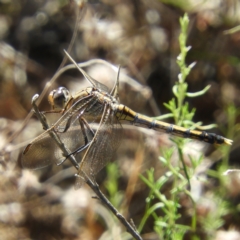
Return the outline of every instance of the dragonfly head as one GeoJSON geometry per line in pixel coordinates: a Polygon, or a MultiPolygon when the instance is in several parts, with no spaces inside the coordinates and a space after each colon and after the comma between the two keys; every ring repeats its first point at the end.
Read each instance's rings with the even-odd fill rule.
{"type": "Polygon", "coordinates": [[[59,87],[58,89],[51,91],[48,97],[48,100],[53,110],[54,109],[64,109],[66,105],[71,98],[71,94],[70,94],[69,90],[68,90],[64,87],[59,87]]]}

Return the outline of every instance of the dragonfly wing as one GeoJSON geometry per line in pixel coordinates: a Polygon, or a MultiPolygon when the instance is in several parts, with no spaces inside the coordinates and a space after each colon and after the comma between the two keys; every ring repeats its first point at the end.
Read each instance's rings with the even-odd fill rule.
{"type": "Polygon", "coordinates": [[[102,90],[108,93],[109,91],[108,87],[107,86],[92,78],[91,79],[94,83],[97,88],[102,90]]]}
{"type": "Polygon", "coordinates": [[[67,127],[69,125],[73,125],[75,122],[83,113],[87,108],[96,102],[96,98],[92,96],[88,96],[79,99],[64,113],[54,125],[54,127],[55,131],[60,132],[67,130],[66,126],[67,127]]]}
{"type": "MultiPolygon", "coordinates": [[[[49,165],[53,162],[59,165],[67,158],[63,155],[62,151],[54,139],[50,136],[48,131],[46,131],[27,146],[23,152],[21,159],[21,163],[24,168],[37,169],[45,167],[49,165]]],[[[84,145],[85,143],[82,131],[78,121],[75,121],[69,128],[66,132],[56,132],[56,134],[69,152],[70,153],[74,151],[84,145]]]]}
{"type": "Polygon", "coordinates": [[[92,105],[96,99],[88,97],[89,98],[83,98],[76,102],[73,107],[64,113],[53,125],[52,130],[50,129],[42,134],[38,137],[26,147],[22,155],[21,160],[22,166],[25,168],[36,169],[45,167],[49,165],[53,162],[57,164],[61,164],[66,158],[63,154],[61,150],[55,140],[50,136],[49,132],[54,131],[57,136],[64,145],[67,150],[71,153],[85,144],[85,143],[81,128],[78,121],[81,111],[92,105]]]}
{"type": "Polygon", "coordinates": [[[41,138],[38,138],[28,145],[24,150],[21,159],[21,163],[23,168],[36,169],[42,168],[47,166],[51,164],[52,160],[54,157],[54,151],[53,149],[55,148],[53,140],[49,137],[48,133],[46,131],[46,134],[41,135],[41,138]]]}
{"type": "Polygon", "coordinates": [[[110,113],[105,116],[107,117],[106,121],[101,127],[95,143],[96,145],[95,151],[94,149],[90,152],[89,161],[91,165],[91,174],[95,175],[111,161],[116,151],[120,144],[121,138],[122,128],[119,122],[115,116],[113,111],[111,110],[110,109],[110,113]]]}
{"type": "Polygon", "coordinates": [[[76,180],[75,188],[79,188],[82,184],[86,175],[88,179],[89,178],[94,181],[94,176],[104,167],[105,167],[108,162],[112,160],[113,155],[117,149],[120,143],[121,137],[121,130],[122,128],[119,122],[115,116],[113,110],[109,107],[106,111],[104,115],[102,115],[102,122],[92,144],[89,149],[87,154],[83,160],[80,166],[79,175],[76,180]]]}

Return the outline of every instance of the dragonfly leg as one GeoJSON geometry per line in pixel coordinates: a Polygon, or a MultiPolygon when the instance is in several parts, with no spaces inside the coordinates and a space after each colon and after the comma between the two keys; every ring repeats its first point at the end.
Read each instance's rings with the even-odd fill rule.
{"type": "Polygon", "coordinates": [[[51,110],[47,111],[43,111],[41,112],[45,114],[54,113],[61,113],[64,111],[62,110],[51,110]]]}
{"type": "MultiPolygon", "coordinates": [[[[67,131],[71,125],[72,121],[72,116],[70,116],[69,119],[68,119],[66,124],[64,128],[60,127],[62,128],[61,130],[59,126],[57,130],[57,131],[61,133],[63,133],[67,131]]],[[[83,112],[82,110],[78,116],[77,115],[78,121],[80,119],[83,114],[85,110],[84,108],[83,112]]],[[[84,127],[81,126],[81,127],[82,131],[84,127]]],[[[79,124],[81,125],[81,123],[79,124]]]]}
{"type": "Polygon", "coordinates": [[[60,165],[65,161],[71,156],[77,153],[79,153],[89,147],[89,146],[91,142],[91,140],[89,143],[80,147],[74,151],[72,152],[67,156],[66,157],[62,162],[57,164],[58,165],[60,165]]]}
{"type": "Polygon", "coordinates": [[[79,123],[81,127],[82,132],[84,137],[85,145],[82,146],[76,149],[76,150],[69,154],[70,155],[77,153],[79,153],[84,150],[89,146],[92,141],[93,140],[88,139],[88,138],[85,127],[84,128],[84,124],[86,127],[90,132],[92,136],[91,137],[93,138],[95,134],[93,130],[87,122],[83,117],[80,117],[79,119],[79,123]]]}
{"type": "Polygon", "coordinates": [[[57,128],[57,132],[62,133],[66,132],[69,128],[71,124],[72,119],[72,115],[67,121],[67,122],[64,128],[62,129],[59,127],[57,128]]]}
{"type": "Polygon", "coordinates": [[[90,145],[91,141],[87,143],[87,144],[80,147],[74,151],[70,153],[60,162],[55,165],[59,166],[60,165],[68,159],[68,158],[76,153],[78,153],[84,150],[90,145]]]}
{"type": "Polygon", "coordinates": [[[88,138],[85,127],[86,125],[86,127],[90,132],[92,136],[92,138],[93,138],[95,134],[93,130],[87,122],[83,117],[79,117],[79,122],[83,136],[84,136],[84,140],[85,144],[83,146],[79,147],[75,150],[68,154],[65,159],[64,159],[59,163],[56,165],[60,165],[64,162],[71,156],[77,153],[79,153],[86,149],[87,148],[88,148],[92,141],[93,140],[88,139],[88,138]]]}
{"type": "MultiPolygon", "coordinates": [[[[95,134],[95,133],[88,123],[85,119],[86,118],[81,117],[82,123],[83,121],[85,125],[90,132],[91,132],[93,138],[95,134]]],[[[80,121],[80,120],[79,119],[79,121],[80,121]]],[[[81,123],[80,122],[80,124],[81,124],[81,123]]],[[[86,133],[86,132],[85,131],[85,133],[86,133]]],[[[85,143],[86,143],[86,142],[85,141],[85,143]]]]}

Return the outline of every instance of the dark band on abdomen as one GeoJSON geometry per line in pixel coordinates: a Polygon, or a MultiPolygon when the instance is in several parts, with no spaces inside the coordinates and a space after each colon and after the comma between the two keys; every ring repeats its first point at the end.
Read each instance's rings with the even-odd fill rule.
{"type": "Polygon", "coordinates": [[[221,136],[211,133],[208,134],[211,139],[211,142],[209,143],[214,143],[215,142],[219,144],[225,143],[224,142],[224,138],[221,136]]]}
{"type": "Polygon", "coordinates": [[[215,143],[221,144],[224,143],[224,138],[221,136],[217,135],[213,133],[208,133],[204,131],[199,135],[199,139],[201,140],[212,144],[215,143]]]}
{"type": "Polygon", "coordinates": [[[138,118],[138,113],[137,113],[134,118],[133,124],[137,123],[138,121],[137,122],[138,118]]]}
{"type": "Polygon", "coordinates": [[[207,134],[204,130],[199,136],[199,138],[201,141],[205,141],[204,140],[207,136],[207,134]]]}
{"type": "Polygon", "coordinates": [[[155,129],[156,125],[156,120],[154,120],[151,122],[151,126],[150,124],[149,129],[155,129]]]}
{"type": "Polygon", "coordinates": [[[189,138],[191,134],[191,130],[189,129],[187,129],[184,133],[184,138],[189,138]]]}
{"type": "Polygon", "coordinates": [[[166,133],[172,133],[174,130],[174,125],[171,124],[168,128],[167,126],[166,133]]]}

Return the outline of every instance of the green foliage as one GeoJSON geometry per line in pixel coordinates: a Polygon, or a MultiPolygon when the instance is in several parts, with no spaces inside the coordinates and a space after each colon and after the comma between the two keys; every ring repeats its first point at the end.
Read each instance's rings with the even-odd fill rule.
{"type": "MultiPolygon", "coordinates": [[[[200,164],[203,158],[202,154],[198,157],[189,156],[191,167],[187,166],[186,165],[183,158],[183,150],[184,146],[189,140],[185,139],[175,138],[171,140],[175,143],[175,146],[169,149],[162,149],[162,155],[159,159],[168,170],[168,172],[163,176],[156,180],[154,178],[154,169],[146,170],[146,177],[141,176],[142,181],[148,186],[150,190],[148,198],[146,200],[146,212],[139,226],[139,231],[142,231],[145,223],[150,216],[154,219],[154,229],[160,239],[182,239],[186,232],[192,232],[192,239],[199,239],[196,233],[197,217],[196,210],[196,206],[191,194],[187,189],[191,186],[190,181],[194,176],[194,171],[200,164]],[[192,201],[191,222],[191,226],[179,224],[181,216],[179,213],[181,206],[179,202],[182,193],[192,201]],[[170,195],[167,197],[161,193],[163,187],[170,182],[171,184],[170,195]],[[177,166],[171,163],[173,153],[176,148],[179,160],[177,166]]],[[[197,128],[208,129],[216,125],[212,125],[201,127],[201,122],[195,124],[192,120],[195,113],[195,109],[190,110],[187,102],[185,101],[186,97],[192,98],[200,96],[206,93],[210,87],[209,85],[199,92],[193,93],[187,92],[188,86],[186,79],[192,68],[194,67],[195,63],[193,63],[188,66],[186,65],[185,60],[187,53],[192,48],[186,45],[189,20],[186,14],[180,19],[181,32],[179,37],[180,53],[177,59],[177,63],[180,69],[180,73],[178,76],[178,80],[173,87],[172,91],[175,97],[163,105],[171,112],[163,116],[155,118],[158,119],[165,119],[171,117],[173,118],[176,125],[183,126],[192,129],[197,128]]],[[[212,226],[215,230],[223,224],[223,220],[220,218],[227,212],[226,207],[223,201],[216,197],[218,200],[218,204],[221,209],[215,216],[211,215],[203,225],[203,228],[207,229],[215,221],[215,226],[212,226]]],[[[229,119],[229,129],[233,127],[235,119],[229,119]]],[[[230,112],[234,110],[229,109],[230,112]]]]}
{"type": "Polygon", "coordinates": [[[177,0],[179,1],[173,0],[158,0],[161,2],[165,4],[174,6],[175,7],[180,9],[184,9],[185,11],[191,6],[188,0],[177,0]]]}
{"type": "Polygon", "coordinates": [[[228,30],[224,31],[224,34],[233,34],[240,31],[240,25],[237,26],[228,30]]]}
{"type": "Polygon", "coordinates": [[[123,197],[123,193],[119,191],[118,185],[119,173],[117,164],[113,162],[108,164],[106,170],[107,168],[107,178],[105,181],[105,187],[108,192],[110,202],[117,208],[119,207],[121,202],[122,202],[123,197]]]}
{"type": "MultiPolygon", "coordinates": [[[[232,211],[231,206],[222,198],[226,193],[226,178],[223,177],[223,172],[227,170],[228,164],[228,158],[224,157],[222,166],[217,170],[212,170],[207,174],[219,180],[221,184],[218,188],[212,190],[213,201],[217,209],[214,214],[210,213],[203,217],[198,217],[197,214],[196,204],[189,190],[191,187],[191,181],[194,177],[195,171],[203,161],[203,155],[193,156],[189,155],[190,166],[186,166],[183,155],[184,145],[191,140],[178,138],[173,138],[174,146],[167,149],[161,149],[161,156],[159,159],[163,165],[168,171],[157,179],[155,179],[154,168],[147,170],[145,174],[140,176],[141,180],[147,185],[150,191],[146,201],[146,208],[145,213],[138,227],[140,233],[143,229],[145,224],[150,217],[154,220],[154,230],[160,239],[175,239],[179,240],[183,239],[186,233],[191,233],[191,239],[196,240],[201,239],[197,233],[197,222],[201,227],[208,239],[212,238],[216,230],[223,226],[224,222],[224,216],[228,213],[232,211]],[[190,224],[181,224],[181,216],[180,211],[181,207],[180,200],[183,195],[189,199],[191,203],[191,210],[189,214],[191,219],[190,224]],[[172,163],[173,156],[177,152],[178,163],[172,163]],[[162,193],[170,184],[170,190],[167,196],[162,193]]],[[[186,45],[189,20],[186,14],[180,19],[181,32],[179,37],[180,53],[177,59],[177,63],[180,69],[180,73],[178,76],[178,80],[173,87],[172,90],[174,97],[167,103],[163,103],[170,113],[154,118],[158,120],[172,118],[176,125],[192,129],[198,128],[202,130],[211,129],[217,125],[213,124],[203,127],[201,122],[193,123],[193,118],[195,113],[195,109],[190,109],[186,98],[193,98],[203,95],[209,90],[210,86],[206,86],[203,90],[194,93],[188,92],[188,86],[186,79],[195,64],[186,65],[185,61],[188,51],[192,48],[186,45]]],[[[110,197],[110,199],[114,206],[119,206],[123,198],[122,194],[118,192],[117,180],[119,176],[115,164],[108,164],[108,178],[105,185],[110,197]]],[[[225,135],[232,140],[240,128],[239,125],[234,124],[239,113],[233,105],[229,104],[226,108],[228,126],[229,132],[225,135]]],[[[222,151],[222,156],[228,156],[230,149],[229,147],[223,147],[219,150],[222,151]]]]}

